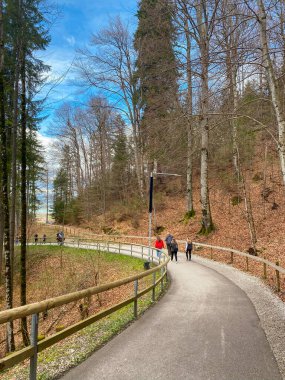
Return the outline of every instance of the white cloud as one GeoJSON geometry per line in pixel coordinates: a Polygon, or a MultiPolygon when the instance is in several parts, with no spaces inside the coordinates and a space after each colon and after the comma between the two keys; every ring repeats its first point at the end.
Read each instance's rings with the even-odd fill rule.
{"type": "Polygon", "coordinates": [[[45,150],[49,151],[48,150],[53,147],[51,146],[56,142],[57,138],[53,137],[45,136],[39,132],[37,132],[37,135],[38,139],[45,149],[45,150]]]}
{"type": "Polygon", "coordinates": [[[69,37],[65,37],[65,38],[69,45],[73,47],[75,45],[76,41],[74,37],[75,36],[71,36],[69,37]]]}

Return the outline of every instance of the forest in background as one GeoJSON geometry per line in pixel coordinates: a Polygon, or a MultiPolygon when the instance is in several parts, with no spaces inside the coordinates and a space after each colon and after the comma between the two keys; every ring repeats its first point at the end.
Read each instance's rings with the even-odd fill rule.
{"type": "MultiPolygon", "coordinates": [[[[200,218],[198,231],[204,236],[208,235],[216,228],[211,209],[211,180],[216,179],[224,191],[229,193],[234,205],[243,202],[252,252],[257,255],[257,238],[248,172],[258,156],[264,165],[254,175],[257,181],[263,181],[263,198],[267,199],[272,190],[268,185],[264,168],[277,163],[280,183],[285,185],[285,111],[284,107],[285,39],[285,2],[264,0],[249,1],[215,0],[142,0],[138,2],[136,31],[118,17],[111,20],[106,27],[92,35],[89,46],[78,51],[74,66],[78,74],[78,85],[92,90],[94,94],[81,107],[67,102],[58,110],[49,131],[57,138],[53,151],[53,165],[56,169],[52,213],[56,222],[62,224],[96,224],[96,219],[114,211],[125,215],[133,209],[144,210],[147,203],[150,171],[181,174],[180,194],[186,198],[184,214],[180,216],[187,222],[198,214],[200,218]],[[195,209],[193,199],[193,184],[199,182],[200,204],[195,209]]],[[[37,96],[46,82],[49,69],[36,53],[49,46],[49,28],[56,11],[44,0],[0,0],[0,145],[1,149],[0,236],[0,261],[5,266],[6,308],[13,308],[13,272],[15,235],[21,235],[21,305],[26,304],[26,254],[27,224],[34,220],[38,206],[38,182],[47,177],[45,156],[37,138],[44,101],[37,96]]],[[[171,179],[156,177],[156,194],[171,193],[171,179]]],[[[7,330],[7,351],[14,351],[13,324],[9,323],[7,330]]],[[[22,324],[23,343],[28,344],[27,325],[24,318],[22,324]]],[[[272,209],[280,206],[273,200],[272,209]]]]}
{"type": "MultiPolygon", "coordinates": [[[[53,216],[58,223],[74,224],[83,223],[89,225],[96,224],[96,217],[114,210],[128,213],[131,208],[144,209],[146,205],[150,171],[181,174],[186,200],[184,217],[189,219],[195,215],[193,203],[193,175],[199,178],[202,216],[200,232],[207,235],[215,228],[215,222],[212,217],[209,199],[209,178],[217,178],[226,189],[233,193],[234,203],[246,199],[246,211],[252,247],[255,252],[256,239],[250,199],[250,191],[244,174],[251,166],[255,156],[260,155],[267,164],[278,159],[283,185],[285,180],[284,123],[284,2],[210,1],[139,1],[137,14],[138,24],[135,33],[118,17],[110,21],[109,25],[92,36],[89,48],[80,50],[75,64],[81,79],[81,84],[95,89],[99,95],[91,97],[87,106],[77,108],[67,103],[58,110],[54,126],[58,139],[56,150],[60,162],[54,183],[54,203],[53,216]]],[[[167,185],[172,179],[157,177],[157,192],[165,193],[167,185]]]]}

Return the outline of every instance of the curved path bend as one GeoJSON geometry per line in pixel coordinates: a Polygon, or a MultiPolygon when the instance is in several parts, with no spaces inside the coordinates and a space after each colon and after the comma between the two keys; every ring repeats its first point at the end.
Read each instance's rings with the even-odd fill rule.
{"type": "Polygon", "coordinates": [[[171,262],[168,266],[172,281],[168,292],[154,307],[150,309],[134,323],[96,352],[80,365],[67,373],[62,379],[67,380],[126,380],[130,379],[141,380],[167,379],[220,380],[277,380],[282,379],[275,359],[253,305],[245,293],[231,281],[214,270],[198,263],[195,258],[191,262],[187,262],[181,257],[178,264],[171,262]]]}

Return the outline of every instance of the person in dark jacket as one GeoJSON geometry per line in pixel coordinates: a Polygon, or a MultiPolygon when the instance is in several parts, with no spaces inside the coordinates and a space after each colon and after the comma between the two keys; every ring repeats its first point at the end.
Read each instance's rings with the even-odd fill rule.
{"type": "Polygon", "coordinates": [[[193,246],[190,238],[187,238],[186,244],[185,246],[186,260],[190,260],[189,261],[191,260],[192,248],[193,246]]]}
{"type": "Polygon", "coordinates": [[[165,239],[166,244],[168,252],[168,255],[171,256],[171,248],[170,248],[173,237],[170,233],[168,233],[165,239]]]}
{"type": "Polygon", "coordinates": [[[173,238],[170,245],[171,255],[171,261],[173,261],[173,256],[175,257],[175,261],[177,262],[177,258],[178,246],[177,241],[173,238]]]}

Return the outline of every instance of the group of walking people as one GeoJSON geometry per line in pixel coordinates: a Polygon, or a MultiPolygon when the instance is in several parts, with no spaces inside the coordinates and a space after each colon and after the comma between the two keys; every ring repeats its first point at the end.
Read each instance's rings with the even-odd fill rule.
{"type": "MultiPolygon", "coordinates": [[[[34,243],[37,245],[39,241],[39,237],[38,233],[35,233],[34,238],[34,243]]],[[[42,239],[41,243],[42,242],[44,244],[46,243],[47,239],[47,235],[45,234],[43,234],[42,239]]]]}
{"type": "MultiPolygon", "coordinates": [[[[168,233],[165,239],[166,246],[167,248],[168,254],[171,258],[172,262],[174,258],[177,263],[178,244],[174,236],[169,233],[168,233]]],[[[191,260],[192,249],[193,245],[191,239],[187,238],[185,246],[186,261],[191,260]]],[[[157,250],[157,255],[159,258],[162,252],[161,250],[165,248],[164,241],[159,237],[161,236],[157,236],[157,238],[155,242],[155,247],[157,250]]]]}

